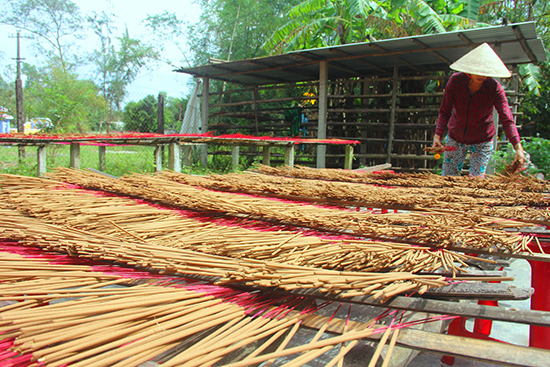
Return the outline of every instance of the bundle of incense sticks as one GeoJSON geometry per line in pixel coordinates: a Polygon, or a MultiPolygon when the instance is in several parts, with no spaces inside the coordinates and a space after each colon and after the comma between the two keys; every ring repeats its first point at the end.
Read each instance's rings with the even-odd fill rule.
{"type": "MultiPolygon", "coordinates": [[[[86,264],[70,265],[58,255],[44,255],[39,258],[8,252],[11,246],[7,245],[0,252],[0,304],[5,304],[0,309],[0,365],[29,366],[39,364],[51,366],[137,366],[146,361],[155,360],[169,366],[182,365],[194,366],[210,364],[244,366],[298,354],[289,365],[299,366],[346,342],[353,342],[376,333],[389,332],[387,327],[374,327],[374,320],[365,324],[356,323],[342,331],[343,320],[323,317],[315,313],[320,308],[301,297],[277,297],[270,295],[255,294],[202,284],[183,284],[177,279],[165,278],[155,284],[129,287],[123,286],[137,274],[125,271],[108,274],[112,268],[86,264]],[[292,345],[291,341],[301,326],[322,326],[312,340],[304,345],[292,345]],[[236,362],[230,353],[251,345],[247,353],[236,362]],[[318,340],[329,327],[331,331],[343,335],[318,340]]],[[[333,365],[342,360],[349,348],[343,348],[329,364],[333,365]]]]}
{"type": "Polygon", "coordinates": [[[490,190],[477,188],[461,187],[429,188],[430,190],[420,187],[389,186],[382,187],[375,185],[349,182],[331,181],[251,174],[233,173],[234,174],[200,176],[184,174],[166,170],[159,173],[159,175],[184,184],[226,191],[248,192],[263,195],[268,194],[284,197],[311,198],[318,199],[329,199],[347,202],[377,202],[393,206],[405,206],[414,208],[418,205],[435,208],[453,208],[447,204],[475,205],[480,203],[482,198],[485,205],[498,206],[518,206],[522,205],[543,206],[550,206],[549,194],[509,189],[505,190],[490,190]]]}
{"type": "Polygon", "coordinates": [[[279,223],[342,233],[364,236],[376,239],[398,239],[416,244],[443,247],[480,248],[503,252],[524,249],[529,242],[529,238],[507,232],[493,227],[507,226],[506,222],[490,218],[454,213],[443,214],[439,212],[432,215],[415,214],[375,215],[371,213],[335,209],[301,204],[287,203],[276,200],[203,190],[156,177],[144,175],[127,176],[119,180],[90,172],[59,168],[53,176],[60,181],[64,181],[84,187],[136,197],[180,208],[222,213],[238,216],[245,215],[249,217],[279,223]]]}
{"type": "Polygon", "coordinates": [[[463,271],[460,267],[470,256],[451,251],[401,243],[350,239],[323,239],[291,232],[260,232],[239,227],[230,227],[183,218],[179,213],[138,203],[130,199],[96,195],[73,189],[39,189],[33,184],[29,190],[23,190],[25,179],[21,178],[17,180],[18,190],[6,189],[5,193],[13,204],[13,208],[27,213],[48,222],[132,241],[165,246],[236,258],[246,258],[319,268],[350,271],[389,271],[432,272],[441,267],[450,270],[455,275],[463,271]]]}
{"type": "Polygon", "coordinates": [[[35,245],[48,250],[59,251],[76,256],[92,259],[114,261],[120,264],[142,267],[167,274],[177,273],[216,277],[218,285],[239,282],[253,286],[276,287],[287,290],[309,288],[317,288],[323,292],[329,292],[345,298],[359,294],[371,295],[384,301],[400,293],[418,290],[421,294],[432,287],[437,287],[448,284],[444,277],[436,275],[419,275],[408,272],[379,273],[375,272],[346,272],[244,258],[238,259],[201,253],[194,251],[128,240],[121,241],[118,237],[95,234],[90,232],[48,224],[34,218],[25,216],[14,210],[5,209],[0,211],[1,216],[8,218],[0,224],[0,236],[6,240],[15,240],[26,245],[35,245]]]}
{"type": "Polygon", "coordinates": [[[306,199],[319,201],[342,202],[346,205],[353,203],[364,206],[378,205],[382,204],[394,208],[417,209],[427,208],[436,209],[458,209],[462,211],[463,207],[488,206],[537,206],[546,207],[550,206],[550,194],[513,189],[499,190],[491,190],[479,188],[459,187],[431,188],[396,186],[398,187],[381,187],[376,185],[313,179],[305,179],[253,174],[234,174],[199,176],[179,173],[166,170],[159,173],[161,177],[170,179],[184,184],[222,191],[241,192],[259,195],[266,195],[283,198],[306,199]]]}
{"type": "Polygon", "coordinates": [[[401,173],[385,172],[375,173],[349,170],[327,169],[317,169],[301,166],[292,167],[288,166],[272,167],[266,165],[258,164],[252,171],[271,175],[298,178],[317,179],[334,181],[355,182],[394,186],[421,187],[458,187],[481,188],[491,190],[515,190],[550,193],[550,183],[532,176],[512,177],[501,175],[487,176],[486,178],[462,176],[442,176],[430,173],[401,173]]]}

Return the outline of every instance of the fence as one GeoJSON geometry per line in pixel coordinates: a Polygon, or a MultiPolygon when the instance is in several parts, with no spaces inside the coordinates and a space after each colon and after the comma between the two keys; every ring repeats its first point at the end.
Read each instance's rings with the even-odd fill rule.
{"type": "Polygon", "coordinates": [[[0,158],[2,163],[20,160],[17,166],[13,164],[1,168],[11,173],[31,175],[33,171],[39,176],[54,166],[68,166],[76,168],[90,168],[99,170],[112,175],[119,175],[135,172],[144,173],[157,171],[167,168],[180,172],[184,169],[192,169],[194,162],[199,162],[204,171],[208,166],[209,160],[219,156],[219,152],[208,152],[208,146],[231,147],[230,164],[225,165],[237,171],[241,160],[240,147],[256,147],[255,157],[261,157],[263,163],[268,165],[272,164],[272,153],[282,149],[284,159],[283,163],[290,166],[294,165],[295,152],[297,143],[308,145],[342,145],[347,158],[344,168],[351,168],[353,156],[353,146],[357,141],[336,140],[247,138],[242,136],[234,137],[222,137],[179,135],[145,134],[117,134],[115,135],[99,135],[29,136],[21,135],[0,137],[0,158]],[[138,159],[138,154],[148,156],[146,160],[138,159]],[[31,156],[35,156],[37,160],[32,160],[31,156]]]}

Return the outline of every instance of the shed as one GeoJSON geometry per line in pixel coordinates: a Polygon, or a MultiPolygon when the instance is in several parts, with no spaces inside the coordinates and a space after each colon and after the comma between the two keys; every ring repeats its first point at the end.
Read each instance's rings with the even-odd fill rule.
{"type": "MultiPolygon", "coordinates": [[[[429,35],[424,35],[295,51],[282,55],[226,62],[212,62],[208,65],[175,70],[202,79],[202,131],[228,132],[232,129],[247,130],[256,135],[302,134],[308,137],[322,139],[328,138],[355,139],[362,142],[355,152],[356,166],[390,163],[399,171],[415,171],[433,168],[434,161],[422,149],[431,144],[441,97],[445,83],[449,75],[449,65],[472,49],[485,42],[489,43],[513,73],[512,79],[504,81],[513,111],[517,116],[518,98],[518,65],[528,63],[536,64],[546,59],[544,47],[537,35],[534,21],[500,26],[494,26],[429,35]],[[223,85],[215,91],[211,90],[212,81],[221,81],[223,85]],[[273,91],[291,88],[292,92],[282,95],[273,91]]],[[[339,166],[344,154],[327,150],[326,146],[320,144],[315,151],[303,152],[304,163],[310,162],[319,168],[339,166]]]]}

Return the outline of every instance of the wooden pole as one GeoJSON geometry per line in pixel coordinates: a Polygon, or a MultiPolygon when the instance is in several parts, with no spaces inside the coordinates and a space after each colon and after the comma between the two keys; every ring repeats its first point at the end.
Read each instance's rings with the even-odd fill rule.
{"type": "Polygon", "coordinates": [[[353,154],[354,148],[352,145],[346,145],[345,150],[345,156],[344,169],[352,169],[353,158],[353,154]]]}
{"type": "Polygon", "coordinates": [[[392,104],[390,116],[390,127],[388,139],[387,153],[387,157],[386,162],[389,163],[391,162],[391,157],[393,145],[393,139],[395,128],[395,120],[398,88],[398,62],[399,58],[397,56],[394,61],[393,87],[392,96],[392,104]]]}
{"type": "Polygon", "coordinates": [[[104,170],[105,172],[105,166],[106,160],[105,162],[106,154],[106,146],[102,145],[101,144],[98,148],[99,160],[99,170],[103,172],[104,170]]]}
{"type": "Polygon", "coordinates": [[[155,171],[157,172],[161,172],[162,170],[162,158],[163,146],[161,145],[157,145],[155,148],[154,157],[155,155],[155,171]]]}
{"type": "Polygon", "coordinates": [[[46,158],[47,157],[46,152],[46,145],[39,145],[37,151],[37,176],[40,177],[45,173],[47,169],[46,158]]]}
{"type": "MultiPolygon", "coordinates": [[[[319,63],[320,74],[319,77],[319,89],[318,112],[318,126],[317,139],[326,139],[327,118],[328,92],[328,67],[327,62],[323,61],[319,63]]],[[[326,164],[326,145],[317,145],[317,159],[316,168],[325,168],[326,164]]]]}
{"type": "Polygon", "coordinates": [[[235,171],[237,170],[239,163],[239,157],[240,147],[238,146],[233,146],[231,156],[232,154],[232,170],[235,171]]]}
{"type": "MultiPolygon", "coordinates": [[[[209,113],[209,98],[210,100],[209,91],[209,78],[203,78],[202,103],[202,113],[201,134],[204,134],[208,132],[208,127],[209,123],[208,119],[209,113]]],[[[208,159],[207,156],[207,145],[201,145],[201,154],[200,161],[201,165],[206,167],[208,159]]]]}
{"type": "Polygon", "coordinates": [[[180,147],[178,143],[170,143],[169,146],[169,157],[168,168],[176,172],[181,172],[181,156],[180,147]]]}
{"type": "Polygon", "coordinates": [[[271,152],[271,147],[269,146],[265,146],[263,147],[262,156],[262,163],[265,165],[270,166],[271,152]]]}
{"type": "MultiPolygon", "coordinates": [[[[285,164],[286,166],[293,167],[294,163],[294,158],[295,148],[294,144],[286,147],[285,148],[285,154],[284,158],[285,164]]],[[[321,145],[317,146],[320,147],[321,147],[321,145]]]]}
{"type": "Polygon", "coordinates": [[[75,142],[71,142],[70,147],[70,166],[71,168],[80,169],[80,144],[75,142]]]}
{"type": "Polygon", "coordinates": [[[165,132],[164,109],[164,95],[161,93],[159,93],[158,98],[158,114],[157,129],[157,133],[162,134],[166,133],[165,132]]]}

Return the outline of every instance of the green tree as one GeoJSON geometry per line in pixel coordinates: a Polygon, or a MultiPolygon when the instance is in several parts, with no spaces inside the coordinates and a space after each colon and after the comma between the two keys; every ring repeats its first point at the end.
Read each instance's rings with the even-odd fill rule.
{"type": "Polygon", "coordinates": [[[538,95],[533,92],[527,93],[525,99],[521,105],[524,114],[523,121],[523,125],[527,128],[529,127],[530,133],[534,136],[539,135],[541,138],[550,139],[550,62],[545,62],[540,64],[538,82],[540,86],[538,95]]]}
{"type": "Polygon", "coordinates": [[[165,100],[166,101],[164,110],[165,124],[165,131],[172,131],[175,133],[179,133],[179,132],[187,106],[188,100],[187,98],[166,97],[165,100]]]}
{"type": "Polygon", "coordinates": [[[464,1],[452,0],[444,1],[398,0],[381,1],[373,0],[307,0],[292,8],[288,14],[289,21],[278,29],[263,46],[272,53],[280,53],[297,49],[321,47],[360,42],[383,38],[393,38],[420,34],[444,32],[450,30],[469,28],[476,24],[480,3],[476,0],[464,1]]]}
{"type": "Polygon", "coordinates": [[[212,58],[220,60],[238,60],[264,56],[266,52],[262,47],[263,43],[271,36],[273,32],[285,22],[285,16],[290,8],[300,2],[296,0],[243,0],[239,1],[227,0],[198,0],[203,10],[199,23],[188,27],[189,46],[193,51],[193,58],[191,62],[195,65],[205,64],[212,58]]]}
{"type": "Polygon", "coordinates": [[[187,23],[177,18],[176,14],[165,11],[164,13],[153,15],[148,15],[144,22],[145,26],[151,34],[157,41],[155,44],[159,61],[163,62],[175,68],[182,66],[182,61],[189,67],[191,63],[188,57],[189,51],[186,42],[187,38],[186,31],[187,23]],[[181,60],[175,60],[167,58],[163,56],[169,45],[172,45],[178,49],[181,56],[181,60]],[[164,42],[158,42],[158,40],[162,40],[164,42]]]}
{"type": "Polygon", "coordinates": [[[158,106],[157,99],[152,95],[148,95],[143,99],[136,102],[133,101],[128,103],[124,108],[124,112],[123,116],[125,124],[125,130],[135,132],[157,132],[158,122],[158,106]]]}
{"type": "Polygon", "coordinates": [[[83,38],[85,29],[82,25],[83,20],[78,6],[70,0],[12,0],[0,15],[0,23],[14,26],[19,30],[23,30],[33,35],[36,41],[35,45],[39,54],[46,57],[53,65],[59,65],[66,73],[70,66],[76,64],[79,58],[76,41],[83,38]]]}
{"type": "Polygon", "coordinates": [[[121,105],[126,95],[127,88],[135,79],[140,71],[147,67],[149,62],[156,59],[158,55],[153,48],[142,41],[131,37],[127,29],[122,35],[116,36],[116,28],[113,24],[113,15],[103,12],[99,14],[95,13],[88,17],[90,25],[100,41],[99,49],[93,51],[90,58],[95,68],[95,79],[104,97],[108,102],[109,106],[107,115],[110,122],[121,109],[121,105]]]}
{"type": "Polygon", "coordinates": [[[65,133],[74,132],[85,133],[89,128],[91,119],[96,118],[98,111],[105,111],[105,101],[99,94],[98,88],[92,81],[79,79],[75,73],[64,71],[61,67],[53,68],[49,74],[43,74],[29,85],[26,93],[34,103],[27,105],[27,117],[46,117],[51,120],[57,133],[65,133]]]}

